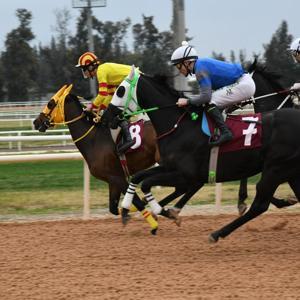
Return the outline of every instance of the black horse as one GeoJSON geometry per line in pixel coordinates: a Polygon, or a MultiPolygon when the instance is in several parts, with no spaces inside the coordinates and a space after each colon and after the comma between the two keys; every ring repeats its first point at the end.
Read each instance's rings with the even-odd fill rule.
{"type": "MultiPolygon", "coordinates": [[[[188,112],[176,105],[178,94],[164,84],[148,76],[140,75],[135,89],[132,85],[134,76],[134,69],[128,78],[122,82],[115,95],[109,108],[123,106],[127,99],[131,97],[130,93],[134,90],[140,107],[149,110],[148,114],[157,133],[160,138],[158,143],[161,157],[161,165],[152,169],[139,172],[134,176],[124,199],[124,205],[126,209],[126,201],[130,200],[131,193],[134,189],[136,182],[140,182],[141,178],[145,179],[141,187],[146,199],[151,202],[156,202],[150,190],[153,185],[180,187],[186,187],[186,192],[176,205],[181,208],[198,189],[202,187],[208,180],[208,164],[210,150],[208,144],[208,137],[200,130],[201,116],[201,108],[199,114],[200,118],[195,121],[191,119],[188,112]]],[[[262,114],[261,124],[255,124],[262,127],[262,146],[258,148],[224,153],[219,156],[216,181],[221,182],[236,180],[249,177],[261,172],[261,178],[256,186],[256,196],[250,208],[245,214],[226,226],[210,234],[210,240],[216,242],[220,237],[224,238],[237,228],[266,211],[278,186],[287,181],[298,199],[300,199],[300,137],[300,111],[292,109],[283,109],[262,114]]],[[[133,100],[129,105],[129,110],[133,110],[137,107],[133,100]]]]}
{"type": "MultiPolygon", "coordinates": [[[[254,81],[256,85],[256,91],[254,96],[257,100],[244,102],[247,104],[248,102],[253,103],[254,111],[257,113],[265,112],[283,108],[293,108],[294,106],[292,99],[290,96],[289,91],[285,89],[280,82],[282,76],[279,74],[269,70],[263,65],[257,64],[256,58],[255,60],[248,69],[248,72],[253,74],[252,76],[254,81]]],[[[243,178],[240,182],[238,197],[238,209],[240,214],[242,214],[246,211],[247,207],[245,201],[248,197],[247,186],[247,178],[243,178]]],[[[292,205],[297,202],[291,198],[286,201],[276,202],[280,205],[282,205],[282,207],[292,205]]]]}

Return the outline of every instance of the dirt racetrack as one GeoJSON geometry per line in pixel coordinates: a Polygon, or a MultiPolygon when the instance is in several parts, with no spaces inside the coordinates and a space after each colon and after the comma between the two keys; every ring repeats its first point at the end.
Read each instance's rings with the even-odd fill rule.
{"type": "Polygon", "coordinates": [[[0,300],[29,300],[33,299],[54,300],[59,299],[86,300],[110,299],[123,300],[132,299],[136,300],[145,299],[157,300],[164,299],[273,299],[300,299],[300,212],[284,212],[267,214],[249,223],[225,239],[213,245],[207,242],[209,233],[233,219],[234,215],[221,215],[217,216],[201,215],[183,217],[183,223],[180,229],[168,220],[159,218],[160,228],[157,236],[151,236],[145,222],[141,219],[134,219],[124,229],[118,219],[102,219],[87,221],[59,221],[0,224],[0,300]]]}

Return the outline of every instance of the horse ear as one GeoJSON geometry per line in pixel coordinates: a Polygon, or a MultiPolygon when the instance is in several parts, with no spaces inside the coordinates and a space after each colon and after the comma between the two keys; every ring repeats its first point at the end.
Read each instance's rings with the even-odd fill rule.
{"type": "Polygon", "coordinates": [[[135,66],[133,65],[132,64],[130,74],[129,73],[128,78],[131,82],[133,80],[135,73],[135,66]]]}
{"type": "Polygon", "coordinates": [[[67,85],[65,85],[59,89],[53,97],[50,98],[53,99],[56,101],[58,101],[61,96],[64,92],[67,87],[67,85]]]}
{"type": "Polygon", "coordinates": [[[71,84],[67,87],[66,87],[63,93],[64,96],[66,97],[70,92],[73,86],[73,84],[71,84]]]}

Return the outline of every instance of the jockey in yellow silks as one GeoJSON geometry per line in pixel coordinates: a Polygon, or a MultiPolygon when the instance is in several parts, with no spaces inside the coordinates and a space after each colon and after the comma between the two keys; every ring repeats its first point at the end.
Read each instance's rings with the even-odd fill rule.
{"type": "MultiPolygon", "coordinates": [[[[97,77],[98,85],[98,94],[94,100],[86,106],[88,111],[94,109],[101,110],[106,109],[112,98],[116,90],[121,83],[127,76],[130,72],[131,66],[122,64],[110,63],[101,63],[95,54],[91,52],[86,52],[79,57],[78,64],[75,66],[81,69],[84,78],[92,78],[97,77]]],[[[125,140],[123,144],[118,148],[118,153],[123,153],[127,151],[134,143],[132,139],[128,129],[128,125],[126,120],[120,120],[118,125],[122,129],[122,133],[125,140]]]]}

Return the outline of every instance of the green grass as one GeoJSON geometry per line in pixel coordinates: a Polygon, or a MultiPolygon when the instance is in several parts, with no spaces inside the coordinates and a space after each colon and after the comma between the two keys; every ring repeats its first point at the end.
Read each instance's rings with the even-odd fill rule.
{"type": "MultiPolygon", "coordinates": [[[[0,164],[0,215],[14,214],[19,215],[50,214],[53,213],[78,212],[82,210],[83,196],[83,161],[53,161],[51,162],[38,162],[12,163],[0,164]]],[[[107,207],[108,201],[108,192],[106,183],[91,177],[90,185],[91,203],[91,208],[98,208],[107,207]]]]}
{"type": "MultiPolygon", "coordinates": [[[[4,163],[0,164],[0,190],[8,192],[44,190],[44,191],[61,190],[81,190],[83,186],[83,163],[80,161],[54,161],[50,162],[35,162],[13,163],[4,163]]],[[[91,189],[101,186],[106,188],[106,184],[92,177],[91,178],[91,189]]],[[[225,185],[234,186],[230,189],[236,189],[240,181],[235,181],[233,182],[225,183],[225,185]]],[[[249,178],[249,185],[258,182],[259,175],[249,178]]]]}
{"type": "MultiPolygon", "coordinates": [[[[83,186],[83,165],[82,161],[62,161],[56,162],[33,162],[0,164],[0,190],[8,192],[44,190],[44,191],[61,190],[80,190],[83,186]]],[[[104,183],[91,177],[91,187],[92,189],[100,185],[104,186],[104,183]]]]}
{"type": "MultiPolygon", "coordinates": [[[[81,212],[83,207],[83,161],[52,161],[50,162],[38,162],[10,163],[0,164],[0,218],[10,215],[14,215],[59,214],[81,212]]],[[[108,208],[108,191],[107,184],[92,177],[91,176],[90,189],[90,205],[91,209],[108,208]]],[[[215,185],[206,184],[201,190],[197,192],[188,204],[213,204],[215,200],[215,185]]],[[[222,189],[222,204],[236,204],[238,196],[238,181],[224,183],[222,189]]],[[[157,200],[161,200],[165,196],[172,192],[173,188],[153,188],[152,191],[157,200]]],[[[255,184],[258,180],[259,176],[250,177],[248,188],[249,194],[249,204],[255,193],[255,184]]],[[[279,192],[280,197],[292,194],[286,184],[279,192]]]]}

